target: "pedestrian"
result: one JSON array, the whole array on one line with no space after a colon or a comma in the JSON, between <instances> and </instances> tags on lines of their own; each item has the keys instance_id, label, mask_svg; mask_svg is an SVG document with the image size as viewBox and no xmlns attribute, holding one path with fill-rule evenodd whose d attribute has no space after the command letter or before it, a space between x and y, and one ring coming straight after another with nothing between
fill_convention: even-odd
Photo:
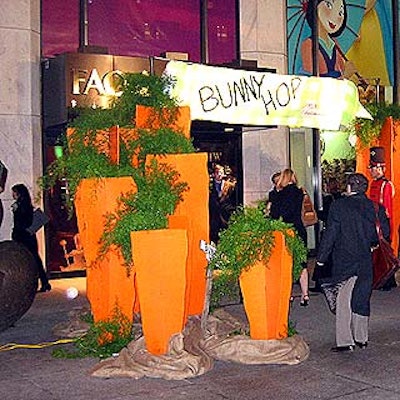
<instances>
[{"instance_id":1,"label":"pedestrian","mask_svg":"<svg viewBox=\"0 0 400 400\"><path fill-rule=\"evenodd\" d=\"M22 184L17 184L12 187L12 196L15 201L12 205L13 216L14 220L12 232L12 240L25 246L30 251L34 258L38 269L39 278L41 285L39 292L43 292L50 291L51 289L41 258L38 251L38 244L36 236L36 233L29 233L28 228L32 225L33 219L33 207L30 194L26 186Z\"/></svg>"},{"instance_id":2,"label":"pedestrian","mask_svg":"<svg viewBox=\"0 0 400 400\"><path fill-rule=\"evenodd\" d=\"M391 242L393 231L393 199L395 192L393 183L385 177L386 168L385 161L384 147L372 147L370 150L370 156L369 171L372 178L373 179L370 186L369 196L372 201L383 206L389 219L390 233L389 242ZM388 291L397 286L395 278L393 274L382 287L381 290Z\"/></svg>"},{"instance_id":3,"label":"pedestrian","mask_svg":"<svg viewBox=\"0 0 400 400\"><path fill-rule=\"evenodd\" d=\"M368 341L368 325L370 313L370 298L372 291L373 274L372 259L372 249L379 242L376 227L376 213L374 204L366 195L368 180L363 174L355 173L348 176L346 194L331 204L329 213L327 227L319 246L316 262L321 266L328 261L330 254L332 254L332 276L329 280L330 286L336 294L336 346L330 350L337 352L353 351L356 344L359 348L366 348ZM389 228L388 219L382 206L379 206L378 215L384 237L389 236Z\"/></svg>"},{"instance_id":4,"label":"pedestrian","mask_svg":"<svg viewBox=\"0 0 400 400\"><path fill-rule=\"evenodd\" d=\"M224 184L224 180L225 172L223 166L218 164L214 164L212 172L210 178L209 209L210 229L210 241L217 245L219 238L219 234L221 227L222 222L220 217L221 213L220 199L222 195L222 192Z\"/></svg>"},{"instance_id":5,"label":"pedestrian","mask_svg":"<svg viewBox=\"0 0 400 400\"><path fill-rule=\"evenodd\" d=\"M270 210L270 217L274 219L282 218L284 222L292 224L294 228L307 247L307 233L302 221L302 209L304 192L297 184L297 179L294 171L288 168L281 172L276 187L277 191L272 198ZM309 306L308 279L307 263L303 263L303 268L299 280L301 291L300 305L304 307Z\"/></svg>"},{"instance_id":6,"label":"pedestrian","mask_svg":"<svg viewBox=\"0 0 400 400\"><path fill-rule=\"evenodd\" d=\"M8 172L7 168L5 166L0 159L0 194L4 192L7 178ZM4 215L4 210L2 202L0 197L0 227L1 227Z\"/></svg>"},{"instance_id":7,"label":"pedestrian","mask_svg":"<svg viewBox=\"0 0 400 400\"><path fill-rule=\"evenodd\" d=\"M339 185L337 179L334 177L330 177L323 183L322 204L322 210L318 212L318 217L322 224L322 228L321 235L322 237L326 229L327 225L328 216L330 207L334 201L341 197L341 193L339 190ZM321 285L321 279L329 278L331 275L331 260L328 260L323 267L321 267L315 264L313 272L312 279L315 283L315 287L308 289L312 292L322 292Z\"/></svg>"},{"instance_id":8,"label":"pedestrian","mask_svg":"<svg viewBox=\"0 0 400 400\"><path fill-rule=\"evenodd\" d=\"M271 205L274 200L274 199L278 192L277 188L277 184L280 176L281 175L281 171L276 171L271 177L271 181L273 186L272 189L268 192L265 210L265 215L270 215L270 211Z\"/></svg>"},{"instance_id":9,"label":"pedestrian","mask_svg":"<svg viewBox=\"0 0 400 400\"><path fill-rule=\"evenodd\" d=\"M223 181L223 185L219 199L220 205L220 209L221 229L227 229L228 225L231 215L235 212L236 208L236 194L237 180L230 171L230 168L225 168L226 175Z\"/></svg>"}]
</instances>

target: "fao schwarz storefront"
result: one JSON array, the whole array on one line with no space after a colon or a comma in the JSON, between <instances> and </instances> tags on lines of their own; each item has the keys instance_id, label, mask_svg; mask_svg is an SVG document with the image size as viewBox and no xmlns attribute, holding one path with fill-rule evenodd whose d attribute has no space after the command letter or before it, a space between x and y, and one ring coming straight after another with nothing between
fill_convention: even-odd
<instances>
[{"instance_id":1,"label":"fao schwarz storefront","mask_svg":"<svg viewBox=\"0 0 400 400\"><path fill-rule=\"evenodd\" d=\"M62 154L63 149L62 144L68 123L77 113L78 107L107 107L110 98L116 95L114 85L118 71L139 73L145 70L160 75L164 70L167 60L158 58L126 57L96 54L66 53L51 59L45 60L42 65L43 99L44 168ZM51 218L45 229L46 251L46 267L51 277L59 277L85 275L85 261L80 243L75 215L69 216L65 200L68 196L68 182L62 179L50 192L45 194L44 203L46 212ZM230 174L234 174L237 181L237 187L233 201L236 206L243 203L242 138L242 127L204 121L193 121L191 131L194 145L197 150L208 153L208 164L210 175L215 164L222 164Z\"/></svg>"}]
</instances>

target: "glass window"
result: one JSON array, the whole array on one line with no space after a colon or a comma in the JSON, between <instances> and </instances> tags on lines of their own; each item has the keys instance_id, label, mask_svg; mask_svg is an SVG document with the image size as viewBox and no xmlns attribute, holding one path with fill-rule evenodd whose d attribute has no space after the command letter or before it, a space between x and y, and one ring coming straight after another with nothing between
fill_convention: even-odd
<instances>
[{"instance_id":1,"label":"glass window","mask_svg":"<svg viewBox=\"0 0 400 400\"><path fill-rule=\"evenodd\" d=\"M42 0L42 24L41 29L42 33L41 37L42 43L42 54L45 58L66 52L76 52L79 46L79 1Z\"/></svg>"},{"instance_id":2,"label":"glass window","mask_svg":"<svg viewBox=\"0 0 400 400\"><path fill-rule=\"evenodd\" d=\"M100 46L108 49L109 54L132 56L158 56L166 52L177 52L188 53L190 61L200 62L200 0L182 0L178 2L169 0L88 0L87 6L88 12L88 44L92 46ZM43 55L47 57L69 51L76 51L79 46L79 1L70 2L63 0L42 0L42 35ZM236 0L208 0L209 62L215 64L231 62L236 58Z\"/></svg>"}]
</instances>

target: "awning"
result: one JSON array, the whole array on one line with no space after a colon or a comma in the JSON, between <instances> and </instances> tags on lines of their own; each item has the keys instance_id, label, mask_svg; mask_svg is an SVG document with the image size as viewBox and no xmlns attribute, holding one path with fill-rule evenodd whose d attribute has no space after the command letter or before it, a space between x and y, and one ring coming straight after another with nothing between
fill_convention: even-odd
<instances>
[{"instance_id":1,"label":"awning","mask_svg":"<svg viewBox=\"0 0 400 400\"><path fill-rule=\"evenodd\" d=\"M352 81L329 78L325 78L257 72L221 67L216 67L179 61L169 61L164 72L177 80L171 94L179 100L180 104L190 106L192 119L237 124L262 126L285 125L291 127L304 127L328 130L339 130L341 125L346 126L356 117L373 119L359 101L357 88Z\"/></svg>"}]
</instances>

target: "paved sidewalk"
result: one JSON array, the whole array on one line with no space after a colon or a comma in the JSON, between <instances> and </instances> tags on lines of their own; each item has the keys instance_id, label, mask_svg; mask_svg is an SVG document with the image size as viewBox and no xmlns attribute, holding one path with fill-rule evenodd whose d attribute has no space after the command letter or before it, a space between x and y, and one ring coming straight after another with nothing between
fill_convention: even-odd
<instances>
[{"instance_id":1,"label":"paved sidewalk","mask_svg":"<svg viewBox=\"0 0 400 400\"><path fill-rule=\"evenodd\" d=\"M310 346L310 358L297 366L267 365L252 366L223 362L216 362L213 370L202 376L184 381L170 381L146 378L137 380L125 378L102 379L90 377L87 371L99 361L92 359L80 359L76 360L56 359L50 355L55 346L40 348L21 348L0 353L0 400L120 400L141 399L145 400L166 399L170 400L193 399L215 400L232 399L244 400L275 399L293 400L326 399L360 400L369 399L400 400L400 287L388 292L374 291L372 301L372 316L370 326L370 342L367 349L343 354L329 352L334 343L334 317L329 312L322 295L312 295L309 308L299 307L299 298L295 299L290 318L296 325L298 331ZM53 289L50 293L38 294L30 310L12 327L0 334L0 346L12 342L19 344L35 344L54 341L59 338L53 336L52 329L58 322L66 321L68 312L87 305L84 288L85 278L51 280ZM227 306L228 311L240 318L246 318L241 304ZM79 296L71 300L66 297L66 290L71 286L79 289Z\"/></svg>"}]
</instances>

